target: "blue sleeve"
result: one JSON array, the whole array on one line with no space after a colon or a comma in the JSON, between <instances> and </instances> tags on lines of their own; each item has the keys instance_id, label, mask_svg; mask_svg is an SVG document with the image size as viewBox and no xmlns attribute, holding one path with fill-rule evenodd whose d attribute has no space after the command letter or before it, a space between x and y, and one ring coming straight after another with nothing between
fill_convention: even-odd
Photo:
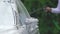
<instances>
[{"instance_id":1,"label":"blue sleeve","mask_svg":"<svg viewBox=\"0 0 60 34\"><path fill-rule=\"evenodd\" d=\"M51 8L51 12L54 13L60 13L60 0L58 0L58 3L57 8Z\"/></svg>"}]
</instances>

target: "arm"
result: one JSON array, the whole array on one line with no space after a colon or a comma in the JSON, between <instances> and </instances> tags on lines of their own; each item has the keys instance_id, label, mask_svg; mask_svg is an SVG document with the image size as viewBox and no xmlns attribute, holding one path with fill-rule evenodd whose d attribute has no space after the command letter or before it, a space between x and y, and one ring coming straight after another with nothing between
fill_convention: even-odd
<instances>
[{"instance_id":1,"label":"arm","mask_svg":"<svg viewBox=\"0 0 60 34\"><path fill-rule=\"evenodd\" d=\"M54 13L60 13L60 0L58 0L58 3L57 8L51 8L51 12Z\"/></svg>"},{"instance_id":2,"label":"arm","mask_svg":"<svg viewBox=\"0 0 60 34\"><path fill-rule=\"evenodd\" d=\"M60 9L56 8L51 8L51 12L54 13L60 13Z\"/></svg>"}]
</instances>

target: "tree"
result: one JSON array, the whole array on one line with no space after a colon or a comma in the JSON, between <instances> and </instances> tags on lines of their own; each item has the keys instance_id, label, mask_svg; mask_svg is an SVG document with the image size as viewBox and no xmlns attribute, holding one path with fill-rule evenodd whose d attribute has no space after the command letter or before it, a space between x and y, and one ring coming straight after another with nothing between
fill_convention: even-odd
<instances>
[{"instance_id":1,"label":"tree","mask_svg":"<svg viewBox=\"0 0 60 34\"><path fill-rule=\"evenodd\" d=\"M57 5L57 0L22 0L24 4L28 10L32 17L35 17L39 19L39 24L38 24L40 31L41 34L60 34L59 31L60 33L59 29L60 30L59 26L57 25L60 25L60 15L58 14L47 13L41 8L44 8L45 6L56 7ZM43 10L37 10L39 11L34 12L34 9L35 11L37 9L41 9ZM34 13L32 14L31 14L33 11Z\"/></svg>"}]
</instances>

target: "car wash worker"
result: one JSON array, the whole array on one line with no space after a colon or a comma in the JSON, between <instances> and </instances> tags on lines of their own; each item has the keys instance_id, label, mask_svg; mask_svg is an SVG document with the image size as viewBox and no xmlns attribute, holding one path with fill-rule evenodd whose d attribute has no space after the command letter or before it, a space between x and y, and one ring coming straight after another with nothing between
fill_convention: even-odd
<instances>
[{"instance_id":1,"label":"car wash worker","mask_svg":"<svg viewBox=\"0 0 60 34\"><path fill-rule=\"evenodd\" d=\"M54 8L46 7L46 11L48 12L55 13L60 13L60 0L58 0L58 4L56 8Z\"/></svg>"}]
</instances>

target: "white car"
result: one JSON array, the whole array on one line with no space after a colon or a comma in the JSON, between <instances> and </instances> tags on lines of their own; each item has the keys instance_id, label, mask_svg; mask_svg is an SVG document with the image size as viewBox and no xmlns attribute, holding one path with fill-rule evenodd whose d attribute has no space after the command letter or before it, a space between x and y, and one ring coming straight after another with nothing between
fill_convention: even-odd
<instances>
[{"instance_id":1,"label":"white car","mask_svg":"<svg viewBox=\"0 0 60 34\"><path fill-rule=\"evenodd\" d=\"M37 25L38 23L38 19L34 18L32 18L29 14L27 10L24 6L22 2L19 0L0 0L0 34L39 34L38 30L39 30Z\"/></svg>"}]
</instances>

